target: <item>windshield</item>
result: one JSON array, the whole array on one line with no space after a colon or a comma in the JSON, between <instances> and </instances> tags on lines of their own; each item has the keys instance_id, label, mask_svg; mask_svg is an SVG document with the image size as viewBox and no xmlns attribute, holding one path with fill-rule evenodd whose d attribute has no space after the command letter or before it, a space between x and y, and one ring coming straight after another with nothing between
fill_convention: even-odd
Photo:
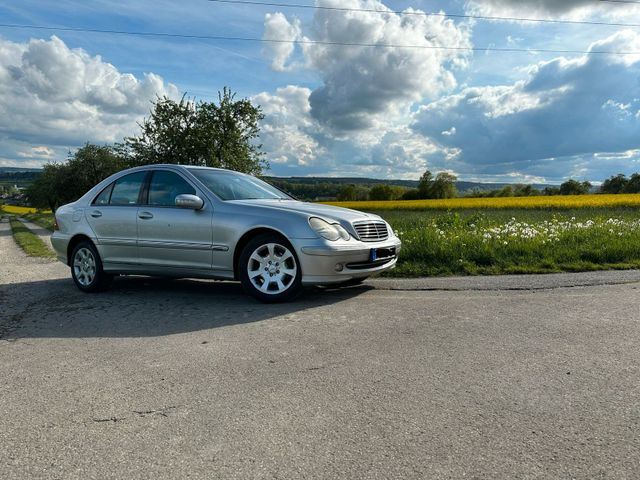
<instances>
[{"instance_id":1,"label":"windshield","mask_svg":"<svg viewBox=\"0 0 640 480\"><path fill-rule=\"evenodd\" d=\"M261 180L252 176L241 174L236 172L193 168L188 170L211 191L223 200L275 199L293 199L290 196Z\"/></svg>"}]
</instances>

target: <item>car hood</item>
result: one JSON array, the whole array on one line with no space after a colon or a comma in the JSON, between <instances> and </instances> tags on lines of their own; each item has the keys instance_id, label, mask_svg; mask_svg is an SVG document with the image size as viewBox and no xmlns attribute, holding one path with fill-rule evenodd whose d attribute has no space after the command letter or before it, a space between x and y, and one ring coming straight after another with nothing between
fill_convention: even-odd
<instances>
[{"instance_id":1,"label":"car hood","mask_svg":"<svg viewBox=\"0 0 640 480\"><path fill-rule=\"evenodd\" d=\"M240 205L249 205L255 207L297 212L340 222L346 222L351 223L358 220L375 219L381 219L377 215L366 213L355 210L323 204L303 202L295 200L277 200L258 199L254 200L233 200L228 202Z\"/></svg>"}]
</instances>

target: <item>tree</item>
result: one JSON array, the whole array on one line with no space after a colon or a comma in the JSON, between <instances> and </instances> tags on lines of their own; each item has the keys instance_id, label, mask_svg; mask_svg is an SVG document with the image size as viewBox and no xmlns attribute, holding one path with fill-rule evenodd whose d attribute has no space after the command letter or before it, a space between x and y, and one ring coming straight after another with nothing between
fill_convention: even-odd
<instances>
[{"instance_id":1,"label":"tree","mask_svg":"<svg viewBox=\"0 0 640 480\"><path fill-rule=\"evenodd\" d=\"M25 193L28 200L31 205L37 208L48 208L54 212L61 205L67 203L71 200L67 193L73 186L69 179L71 178L69 169L66 164L49 163L44 165L42 174L28 187Z\"/></svg>"},{"instance_id":2,"label":"tree","mask_svg":"<svg viewBox=\"0 0 640 480\"><path fill-rule=\"evenodd\" d=\"M511 185L507 185L502 188L502 189L498 190L495 194L496 197L510 197L514 196L514 191L512 186Z\"/></svg>"},{"instance_id":3,"label":"tree","mask_svg":"<svg viewBox=\"0 0 640 480\"><path fill-rule=\"evenodd\" d=\"M421 177L418 184L418 194L419 198L424 199L431 198L431 188L433 180L433 174L428 170L426 170Z\"/></svg>"},{"instance_id":4,"label":"tree","mask_svg":"<svg viewBox=\"0 0 640 480\"><path fill-rule=\"evenodd\" d=\"M457 179L456 176L446 172L439 172L432 183L431 190L431 198L440 199L454 198L457 194L457 191L455 183Z\"/></svg>"},{"instance_id":5,"label":"tree","mask_svg":"<svg viewBox=\"0 0 640 480\"><path fill-rule=\"evenodd\" d=\"M350 184L343 187L337 197L338 201L351 201L366 200L368 197L369 191L367 188L353 184Z\"/></svg>"},{"instance_id":6,"label":"tree","mask_svg":"<svg viewBox=\"0 0 640 480\"><path fill-rule=\"evenodd\" d=\"M433 175L428 169L421 177L418 183L418 194L420 199L432 199L451 198L457 196L457 191L455 183L457 179L456 176L446 172L439 172L434 179Z\"/></svg>"},{"instance_id":7,"label":"tree","mask_svg":"<svg viewBox=\"0 0 640 480\"><path fill-rule=\"evenodd\" d=\"M254 106L249 99L235 100L235 94L225 87L218 97L218 102L196 102L183 98L178 102L165 97L154 102L150 117L145 119L140 126L142 130L140 136L125 138L119 149L129 160L131 164L147 164L168 163L226 168L252 174L260 174L268 165L261 150L261 145L255 142L259 136L259 121L264 118L260 106Z\"/></svg>"},{"instance_id":8,"label":"tree","mask_svg":"<svg viewBox=\"0 0 640 480\"><path fill-rule=\"evenodd\" d=\"M622 193L625 189L629 181L624 174L618 174L607 179L603 182L600 188L601 193L611 194L615 194Z\"/></svg>"},{"instance_id":9,"label":"tree","mask_svg":"<svg viewBox=\"0 0 640 480\"><path fill-rule=\"evenodd\" d=\"M394 191L389 185L381 184L380 185L376 185L371 188L369 192L369 200L391 200L394 195Z\"/></svg>"},{"instance_id":10,"label":"tree","mask_svg":"<svg viewBox=\"0 0 640 480\"><path fill-rule=\"evenodd\" d=\"M27 197L32 206L39 208L48 208L54 211L61 205L77 200L93 186L112 174L121 170L127 166L123 158L116 154L111 146L98 146L87 143L73 154L70 153L66 163L49 163L44 166L42 174L30 185L26 192Z\"/></svg>"},{"instance_id":11,"label":"tree","mask_svg":"<svg viewBox=\"0 0 640 480\"><path fill-rule=\"evenodd\" d=\"M529 196L535 196L540 195L540 191L536 189L530 184L516 184L513 191L514 196L518 197Z\"/></svg>"},{"instance_id":12,"label":"tree","mask_svg":"<svg viewBox=\"0 0 640 480\"><path fill-rule=\"evenodd\" d=\"M418 189L408 189L402 194L401 199L404 200L417 200L421 198L420 193Z\"/></svg>"},{"instance_id":13,"label":"tree","mask_svg":"<svg viewBox=\"0 0 640 480\"><path fill-rule=\"evenodd\" d=\"M633 173L629 179L629 180L624 189L624 193L640 193L640 173Z\"/></svg>"},{"instance_id":14,"label":"tree","mask_svg":"<svg viewBox=\"0 0 640 480\"><path fill-rule=\"evenodd\" d=\"M558 187L552 186L548 186L543 189L543 195L550 196L560 195L560 188Z\"/></svg>"},{"instance_id":15,"label":"tree","mask_svg":"<svg viewBox=\"0 0 640 480\"><path fill-rule=\"evenodd\" d=\"M560 185L560 195L581 195L588 194L590 191L592 186L590 182L587 181L581 182L571 179L569 179Z\"/></svg>"}]
</instances>

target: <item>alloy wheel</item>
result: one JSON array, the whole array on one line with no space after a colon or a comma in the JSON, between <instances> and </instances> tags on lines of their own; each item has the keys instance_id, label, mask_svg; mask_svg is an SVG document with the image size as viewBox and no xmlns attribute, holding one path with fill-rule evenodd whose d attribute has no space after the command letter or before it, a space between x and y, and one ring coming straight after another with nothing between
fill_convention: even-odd
<instances>
[{"instance_id":1,"label":"alloy wheel","mask_svg":"<svg viewBox=\"0 0 640 480\"><path fill-rule=\"evenodd\" d=\"M255 249L249 258L247 269L249 279L255 288L261 292L270 295L276 295L285 292L293 284L297 274L298 268L293 253L286 247L277 243L267 243Z\"/></svg>"},{"instance_id":2,"label":"alloy wheel","mask_svg":"<svg viewBox=\"0 0 640 480\"><path fill-rule=\"evenodd\" d=\"M96 275L96 260L93 253L87 248L79 248L74 256L73 263L74 273L77 280L82 286L87 287L94 282Z\"/></svg>"}]
</instances>

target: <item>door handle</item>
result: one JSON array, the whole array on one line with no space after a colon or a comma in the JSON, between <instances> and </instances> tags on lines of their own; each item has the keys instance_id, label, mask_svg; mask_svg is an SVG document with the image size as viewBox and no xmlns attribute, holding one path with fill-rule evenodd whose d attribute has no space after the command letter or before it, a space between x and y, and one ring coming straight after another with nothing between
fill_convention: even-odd
<instances>
[{"instance_id":1,"label":"door handle","mask_svg":"<svg viewBox=\"0 0 640 480\"><path fill-rule=\"evenodd\" d=\"M137 216L141 219L149 219L153 218L153 214L149 212L140 212Z\"/></svg>"},{"instance_id":2,"label":"door handle","mask_svg":"<svg viewBox=\"0 0 640 480\"><path fill-rule=\"evenodd\" d=\"M91 213L90 215L95 218L98 218L102 216L102 213L99 211L96 210L92 212Z\"/></svg>"}]
</instances>

